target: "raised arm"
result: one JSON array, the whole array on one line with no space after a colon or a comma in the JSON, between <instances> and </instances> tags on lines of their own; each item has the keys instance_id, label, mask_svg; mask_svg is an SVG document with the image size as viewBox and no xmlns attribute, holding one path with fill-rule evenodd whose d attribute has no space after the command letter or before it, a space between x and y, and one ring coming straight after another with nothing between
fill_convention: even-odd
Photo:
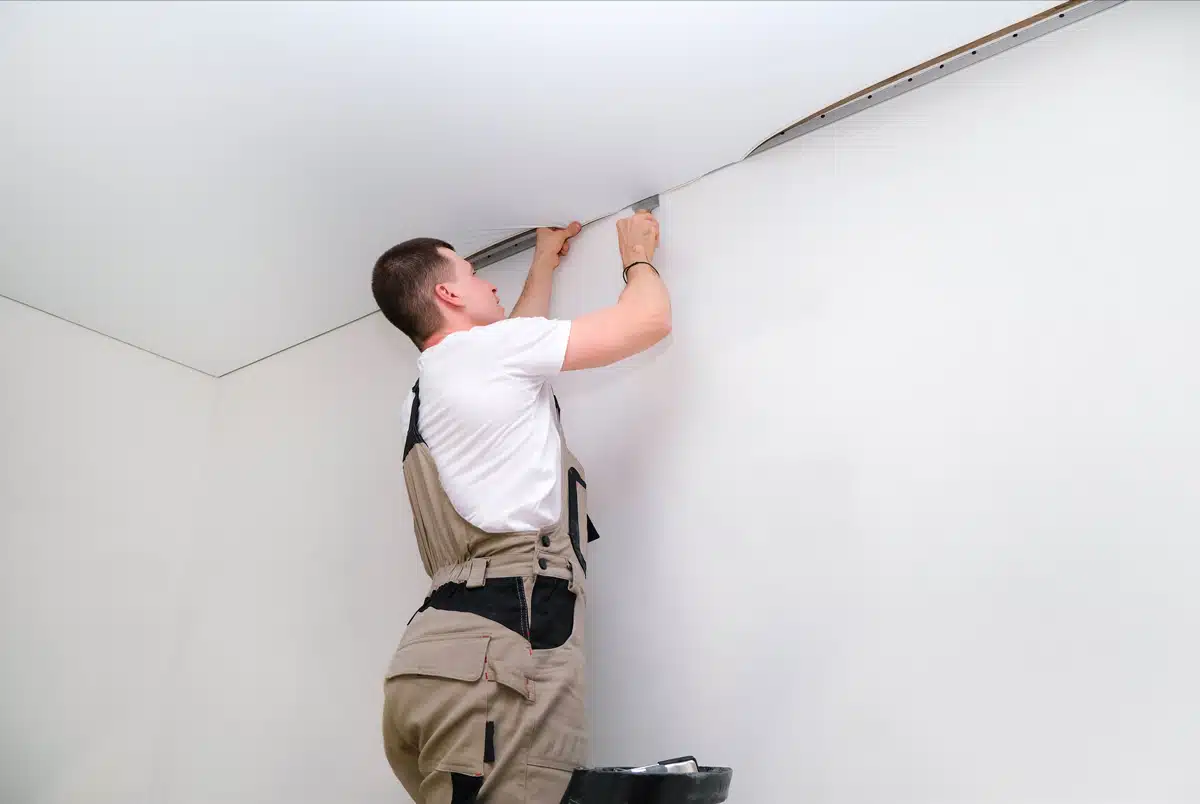
<instances>
[{"instance_id":1,"label":"raised arm","mask_svg":"<svg viewBox=\"0 0 1200 804\"><path fill-rule=\"evenodd\" d=\"M569 239L577 234L581 228L581 224L574 222L564 228L544 228L538 229L533 261L521 293L509 317L547 317L549 312L554 272L558 266L561 258L566 255L569 249Z\"/></svg>"},{"instance_id":2,"label":"raised arm","mask_svg":"<svg viewBox=\"0 0 1200 804\"><path fill-rule=\"evenodd\" d=\"M659 224L650 212L638 211L635 215L617 221L618 238L623 266L626 270L627 284L615 304L572 320L563 366L565 371L600 367L611 364L645 351L665 338L671 332L671 307L666 287L652 263L659 238Z\"/></svg>"}]
</instances>

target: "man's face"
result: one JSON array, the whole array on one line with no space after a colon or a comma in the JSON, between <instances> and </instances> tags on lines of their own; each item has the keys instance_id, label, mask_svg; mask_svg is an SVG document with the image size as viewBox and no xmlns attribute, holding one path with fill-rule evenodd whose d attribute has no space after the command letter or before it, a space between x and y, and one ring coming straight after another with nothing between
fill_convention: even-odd
<instances>
[{"instance_id":1,"label":"man's face","mask_svg":"<svg viewBox=\"0 0 1200 804\"><path fill-rule=\"evenodd\" d=\"M496 287L489 282L477 276L471 264L453 252L441 247L440 252L452 263L454 271L454 281L442 283L455 295L457 303L475 325L486 325L501 320L505 317L505 312L499 301Z\"/></svg>"}]
</instances>

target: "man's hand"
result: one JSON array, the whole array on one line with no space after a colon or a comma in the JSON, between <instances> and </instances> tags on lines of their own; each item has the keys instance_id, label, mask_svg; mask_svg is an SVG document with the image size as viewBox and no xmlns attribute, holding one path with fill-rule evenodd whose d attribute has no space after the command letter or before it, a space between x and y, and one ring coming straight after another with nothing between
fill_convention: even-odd
<instances>
[{"instance_id":1,"label":"man's hand","mask_svg":"<svg viewBox=\"0 0 1200 804\"><path fill-rule=\"evenodd\" d=\"M659 239L659 224L650 211L639 210L632 216L618 220L616 224L623 268L636 261L652 261Z\"/></svg>"},{"instance_id":2,"label":"man's hand","mask_svg":"<svg viewBox=\"0 0 1200 804\"><path fill-rule=\"evenodd\" d=\"M658 271L650 266L639 266L628 271L625 277L627 283L615 304L572 320L568 343L562 369L568 371L606 366L644 351L664 339L671 331L671 306L666 288ZM649 262L654 256L659 240L659 226L653 215L646 210L638 210L635 214L616 222L622 262L626 269L634 262Z\"/></svg>"},{"instance_id":3,"label":"man's hand","mask_svg":"<svg viewBox=\"0 0 1200 804\"><path fill-rule=\"evenodd\" d=\"M566 255L569 249L569 239L578 234L581 229L581 224L576 220L564 228L560 227L544 227L536 230L536 240L534 262L540 262L548 264L554 269L558 266L560 258Z\"/></svg>"},{"instance_id":4,"label":"man's hand","mask_svg":"<svg viewBox=\"0 0 1200 804\"><path fill-rule=\"evenodd\" d=\"M536 240L534 257L522 292L509 317L521 317L525 316L542 317L548 316L554 272L558 266L561 258L566 255L569 249L569 239L579 233L582 225L576 221L565 227L544 227L536 230Z\"/></svg>"}]
</instances>

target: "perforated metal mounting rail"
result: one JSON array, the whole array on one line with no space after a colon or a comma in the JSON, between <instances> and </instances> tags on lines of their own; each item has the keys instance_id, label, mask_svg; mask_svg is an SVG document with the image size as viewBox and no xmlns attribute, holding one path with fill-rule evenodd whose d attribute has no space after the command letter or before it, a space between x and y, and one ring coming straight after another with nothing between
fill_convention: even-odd
<instances>
[{"instance_id":1,"label":"perforated metal mounting rail","mask_svg":"<svg viewBox=\"0 0 1200 804\"><path fill-rule=\"evenodd\" d=\"M1120 4L1126 0L1075 0L1055 7L935 58L856 93L791 125L764 141L749 153L746 158L755 156L799 137L937 80L947 75Z\"/></svg>"},{"instance_id":2,"label":"perforated metal mounting rail","mask_svg":"<svg viewBox=\"0 0 1200 804\"><path fill-rule=\"evenodd\" d=\"M498 262L526 250L533 248L536 243L536 229L531 229L510 237L471 255L466 258L477 270L488 265ZM658 207L659 199L657 194L633 204L630 208L652 211Z\"/></svg>"},{"instance_id":3,"label":"perforated metal mounting rail","mask_svg":"<svg viewBox=\"0 0 1200 804\"><path fill-rule=\"evenodd\" d=\"M988 35L853 94L792 124L765 140L738 161L724 167L749 159L818 129L872 107L955 72L1120 4L1126 0L1071 0ZM478 269L497 262L534 247L537 231L532 229L508 238L472 254L466 259ZM658 194L627 207L654 210L658 205Z\"/></svg>"}]
</instances>

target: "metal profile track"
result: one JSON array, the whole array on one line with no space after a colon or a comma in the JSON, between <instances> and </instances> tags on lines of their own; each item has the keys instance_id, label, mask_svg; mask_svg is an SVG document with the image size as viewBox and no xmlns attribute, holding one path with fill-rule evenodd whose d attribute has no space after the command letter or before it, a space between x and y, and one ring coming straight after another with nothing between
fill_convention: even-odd
<instances>
[{"instance_id":1,"label":"metal profile track","mask_svg":"<svg viewBox=\"0 0 1200 804\"><path fill-rule=\"evenodd\" d=\"M1075 0L1055 7L920 65L852 95L795 123L764 141L749 153L746 158L755 156L799 137L937 80L948 75L1117 5L1126 0Z\"/></svg>"},{"instance_id":2,"label":"metal profile track","mask_svg":"<svg viewBox=\"0 0 1200 804\"><path fill-rule=\"evenodd\" d=\"M740 162L784 144L813 131L889 100L940 78L1117 5L1126 0L1071 0L974 41L851 95L787 127L761 143L747 154ZM506 239L466 257L478 269L497 262L534 247L536 240L536 230L531 229ZM658 205L658 194L629 207L654 210Z\"/></svg>"},{"instance_id":3,"label":"metal profile track","mask_svg":"<svg viewBox=\"0 0 1200 804\"><path fill-rule=\"evenodd\" d=\"M534 247L536 243L536 229L531 229L510 237L471 255L466 258L476 270L497 262ZM659 199L657 194L633 204L630 208L652 211L658 207Z\"/></svg>"}]
</instances>

